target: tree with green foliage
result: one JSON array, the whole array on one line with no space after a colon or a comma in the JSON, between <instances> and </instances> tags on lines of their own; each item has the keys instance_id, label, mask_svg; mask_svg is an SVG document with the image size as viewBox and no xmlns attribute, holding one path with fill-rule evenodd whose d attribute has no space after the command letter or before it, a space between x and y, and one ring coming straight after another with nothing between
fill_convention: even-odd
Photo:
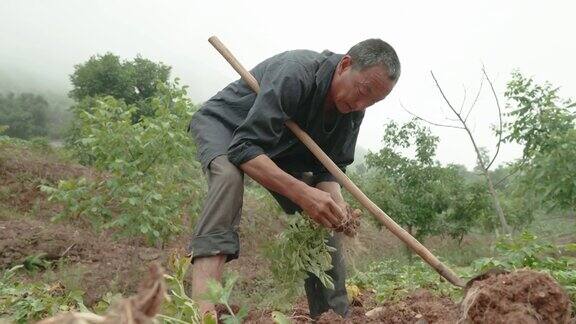
<instances>
[{"instance_id":1,"label":"tree with green foliage","mask_svg":"<svg viewBox=\"0 0 576 324\"><path fill-rule=\"evenodd\" d=\"M490 169L500 152L501 143L503 142L502 137L502 130L503 126L502 117L502 112L499 101L492 83L485 69L482 68L483 76L475 98L466 110L464 108L466 101L466 91L464 91L464 99L458 110L447 97L439 82L431 70L431 75L442 97L449 108L456 118L454 119L445 118L452 122L445 124L432 122L416 115L404 108L405 110L416 118L432 125L463 130L467 135L476 155L477 164L475 168L484 178L489 192L492 198L493 207L501 226L503 232L510 234L511 230L500 201L501 199L496 191L495 186L490 173ZM498 139L495 152L491 159L489 158L487 149L479 146L468 123L468 119L472 111L475 107L482 90L484 79L489 83L494 98L498 113L499 123L497 130ZM460 124L454 126L454 122Z\"/></svg>"},{"instance_id":2,"label":"tree with green foliage","mask_svg":"<svg viewBox=\"0 0 576 324\"><path fill-rule=\"evenodd\" d=\"M18 95L9 92L7 95L0 94L0 124L8 127L4 133L9 136L27 139L34 137L45 136L47 133L47 113L49 108L49 104L42 96L29 93L22 93Z\"/></svg>"},{"instance_id":3,"label":"tree with green foliage","mask_svg":"<svg viewBox=\"0 0 576 324\"><path fill-rule=\"evenodd\" d=\"M531 78L523 76L520 72L516 71L512 73L512 80L508 83L505 95L510 101L507 107L509 111L505 116L510 120L505 123L504 141L513 142L523 145L523 157L518 163L522 185L520 189L526 194L535 193L545 205L574 211L576 207L576 183L573 176L576 172L576 114L575 109L576 103L569 99L562 99L559 95L559 88L553 87L550 83L538 84Z\"/></svg>"},{"instance_id":4,"label":"tree with green foliage","mask_svg":"<svg viewBox=\"0 0 576 324\"><path fill-rule=\"evenodd\" d=\"M501 131L503 126L501 109L498 98L492 83L484 67L482 68L483 78L475 99L470 106L467 113L463 114L464 102L458 111L447 97L435 76L431 70L431 75L441 95L451 111L456 117L455 121L459 122L461 126L456 127L465 131L476 154L476 159L477 163L475 170L479 171L484 177L489 192L492 198L493 207L500 222L503 233L511 233L510 226L501 204L501 200L495 187L490 173L490 169L499 154L502 141ZM499 135L494 155L490 159L487 149L478 145L472 131L468 125L468 119L477 102L477 100L481 92L484 79L486 79L490 86L494 98L498 113L499 123L497 134Z\"/></svg>"},{"instance_id":5,"label":"tree with green foliage","mask_svg":"<svg viewBox=\"0 0 576 324\"><path fill-rule=\"evenodd\" d=\"M98 106L102 98L109 96L124 103L126 108L131 107L131 123L138 123L145 117L153 116L157 111L153 105L154 98L162 94L157 90L163 87L169 87L170 67L161 63L156 63L138 56L133 60L121 60L119 56L109 53L93 56L86 62L76 65L74 73L70 76L73 88L68 95L77 102L71 108L73 119L66 137L66 146L72 149L79 145L82 129L80 118L84 112L95 113L92 109ZM80 154L80 162L86 164L93 162L85 155Z\"/></svg>"},{"instance_id":6,"label":"tree with green foliage","mask_svg":"<svg viewBox=\"0 0 576 324\"><path fill-rule=\"evenodd\" d=\"M429 129L414 120L401 126L393 122L387 124L382 142L384 147L377 153L369 153L366 158L369 176L363 177L362 185L374 202L385 210L400 224L406 227L409 233L421 240L430 235L437 234L445 234L461 241L463 237L476 224L490 213L490 197L484 183L474 178L464 177L471 174L464 167L456 165L441 166L435 158L438 137L431 134ZM405 152L412 152L410 156Z\"/></svg>"},{"instance_id":7,"label":"tree with green foliage","mask_svg":"<svg viewBox=\"0 0 576 324\"><path fill-rule=\"evenodd\" d=\"M157 63L139 56L132 60L121 60L119 56L109 53L105 54L93 56L87 61L75 66L75 71L70 77L73 88L70 92L70 97L80 102L88 98L111 96L128 104L135 104L138 108L133 117L135 122L143 116L149 116L153 111L148 101L157 94L156 82L167 84L170 74L171 67L165 65L161 62Z\"/></svg>"},{"instance_id":8,"label":"tree with green foliage","mask_svg":"<svg viewBox=\"0 0 576 324\"><path fill-rule=\"evenodd\" d=\"M461 176L454 173L447 172L448 176L443 181L444 185L450 187L451 194L449 208L443 213L442 224L442 232L457 240L460 245L465 234L469 233L472 227L486 220L492 221L494 219L491 212L492 206L491 198L483 181L467 182L462 182Z\"/></svg>"}]
</instances>

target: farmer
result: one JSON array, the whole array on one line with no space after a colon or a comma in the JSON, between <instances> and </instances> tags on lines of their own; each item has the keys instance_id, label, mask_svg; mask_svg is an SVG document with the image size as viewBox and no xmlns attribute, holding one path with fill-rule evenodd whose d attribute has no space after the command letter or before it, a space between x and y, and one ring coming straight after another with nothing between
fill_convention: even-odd
<instances>
[{"instance_id":1,"label":"farmer","mask_svg":"<svg viewBox=\"0 0 576 324\"><path fill-rule=\"evenodd\" d=\"M288 51L269 58L256 66L251 72L261 86L258 95L241 79L231 83L206 102L192 118L189 129L197 142L198 156L208 180L208 193L190 245L193 266L192 277L192 297L199 302L201 314L214 311L214 305L199 299L206 290L209 278L220 280L226 262L238 258L240 246L238 232L243 201L244 173L271 191L284 210L290 214L300 211L318 223L328 228L336 228L348 209L340 191L340 186L312 154L285 126L285 121L292 120L304 130L342 170L353 161L356 142L365 109L386 97L394 87L400 75L400 64L393 47L379 39L369 39L355 45L344 56L327 51L321 53L305 50ZM345 285L345 267L337 235L333 235L328 243L337 249L332 255L333 268L327 273L333 278L335 289L326 289L316 276L312 275L304 282L311 316L315 317L331 309L344 317L349 309Z\"/></svg>"}]
</instances>

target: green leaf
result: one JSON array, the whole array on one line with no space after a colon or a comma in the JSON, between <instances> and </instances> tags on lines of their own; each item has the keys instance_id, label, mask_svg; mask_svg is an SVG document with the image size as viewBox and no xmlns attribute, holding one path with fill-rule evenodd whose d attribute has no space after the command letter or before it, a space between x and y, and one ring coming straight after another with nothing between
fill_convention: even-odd
<instances>
[{"instance_id":1,"label":"green leaf","mask_svg":"<svg viewBox=\"0 0 576 324\"><path fill-rule=\"evenodd\" d=\"M291 322L289 318L285 315L282 313L277 311L273 311L272 313L272 317L274 321L274 323L279 324L290 324Z\"/></svg>"},{"instance_id":2,"label":"green leaf","mask_svg":"<svg viewBox=\"0 0 576 324\"><path fill-rule=\"evenodd\" d=\"M205 313L202 318L202 324L217 324L217 319L210 313Z\"/></svg>"}]
</instances>

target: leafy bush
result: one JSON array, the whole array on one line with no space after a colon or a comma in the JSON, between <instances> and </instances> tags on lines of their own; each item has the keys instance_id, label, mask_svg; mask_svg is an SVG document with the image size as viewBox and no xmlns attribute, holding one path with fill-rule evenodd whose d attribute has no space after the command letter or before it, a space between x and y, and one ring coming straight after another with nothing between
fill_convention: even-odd
<instances>
[{"instance_id":1,"label":"leafy bush","mask_svg":"<svg viewBox=\"0 0 576 324\"><path fill-rule=\"evenodd\" d=\"M152 116L155 110L152 106L150 101L159 94L157 83L167 86L171 68L161 62L157 63L138 56L132 60L121 61L120 57L111 53L93 56L86 62L76 65L74 73L70 77L73 88L69 95L80 104L73 107L74 110L90 110L91 106L82 104L85 99L96 98L106 96L111 96L128 104L136 107L131 116L133 122L138 122L142 116Z\"/></svg>"},{"instance_id":2,"label":"leafy bush","mask_svg":"<svg viewBox=\"0 0 576 324\"><path fill-rule=\"evenodd\" d=\"M462 242L465 234L469 233L472 227L478 224L480 220L488 220L496 226L500 224L494 224L497 220L493 216L492 203L485 183L476 181L466 184L459 181L458 177L452 177L453 181L445 184L453 189L448 209L442 215L441 233L446 233L454 239L457 239L459 244Z\"/></svg>"},{"instance_id":3,"label":"leafy bush","mask_svg":"<svg viewBox=\"0 0 576 324\"><path fill-rule=\"evenodd\" d=\"M108 206L110 202L114 197L110 196L105 183L91 180L82 177L77 179L63 180L59 182L57 188L46 186L41 187L43 191L49 194L48 200L60 202L63 206L63 210L52 219L57 220L67 218L77 218L82 217L90 222L94 228L100 229L108 222L112 221L112 210Z\"/></svg>"},{"instance_id":4,"label":"leafy bush","mask_svg":"<svg viewBox=\"0 0 576 324\"><path fill-rule=\"evenodd\" d=\"M415 120L402 125L392 122L386 125L382 149L376 153L369 153L365 159L370 169L366 177L361 181L368 194L376 204L389 213L399 224L404 226L417 240L422 240L427 236L435 234L447 234L460 239L467 233L481 215L487 213L491 206L487 202L487 189L485 185L467 184L461 170L455 166L442 167L435 158L438 138L430 133L429 129L421 125ZM406 151L414 153L408 155Z\"/></svg>"},{"instance_id":5,"label":"leafy bush","mask_svg":"<svg viewBox=\"0 0 576 324\"><path fill-rule=\"evenodd\" d=\"M538 84L534 82L533 78L527 77L516 71L512 75L512 80L508 83L505 95L509 100L507 116L508 121L505 125L504 139L509 142L513 142L523 145L523 157L518 168L522 170L520 180L522 185L518 188L524 195L533 195L543 206L552 205L560 209L574 209L576 205L576 184L573 180L573 175L576 171L576 167L573 162L576 157L576 102L570 99L562 99L559 95L559 88L554 88L551 83Z\"/></svg>"},{"instance_id":6,"label":"leafy bush","mask_svg":"<svg viewBox=\"0 0 576 324\"><path fill-rule=\"evenodd\" d=\"M235 314L231 307L229 299L233 288L238 278L238 275L234 274L224 280L224 285L212 279L208 281L208 290L206 294L206 299L215 304L220 304L226 307L229 314L222 315L222 319L224 324L241 324L243 320L248 314L248 309L244 307L240 308L237 314Z\"/></svg>"},{"instance_id":7,"label":"leafy bush","mask_svg":"<svg viewBox=\"0 0 576 324\"><path fill-rule=\"evenodd\" d=\"M181 230L183 214L192 207L197 211L203 192L203 184L199 165L194 158L195 145L185 131L194 107L186 97L185 88L179 88L176 84L169 87L159 84L159 96L151 99L154 116L144 117L139 123L132 123L132 117L137 109L111 97L107 97L94 101L95 106L89 110L78 111L79 137L70 148L74 155L90 163L102 172L102 178L68 180L60 182L57 187L43 187L50 199L62 203L65 208L58 218L87 217L97 228L106 227L118 228L123 235L144 235L151 243L164 241Z\"/></svg>"},{"instance_id":8,"label":"leafy bush","mask_svg":"<svg viewBox=\"0 0 576 324\"><path fill-rule=\"evenodd\" d=\"M184 283L186 273L190 265L191 261L189 258L179 258L173 255L169 260L169 269L172 274L165 274L165 278L169 289L169 298L167 302L164 302L162 309L162 314L157 316L165 322L168 323L201 323L202 319L196 301L187 295Z\"/></svg>"},{"instance_id":9,"label":"leafy bush","mask_svg":"<svg viewBox=\"0 0 576 324\"><path fill-rule=\"evenodd\" d=\"M212 318L209 314L205 314L203 318L199 312L197 303L186 294L184 283L184 279L188 268L191 263L190 258L179 258L173 255L170 261L171 275L165 275L169 289L169 297L168 301L164 303L162 313L156 317L161 319L166 323L201 323L205 324L210 323L216 323L216 319ZM243 307L235 314L232 309L229 299L238 276L234 274L224 279L224 285L211 279L208 283L208 290L204 298L214 304L224 305L229 313L221 316L222 322L226 324L238 324L242 323L243 318L247 316L248 310Z\"/></svg>"}]
</instances>

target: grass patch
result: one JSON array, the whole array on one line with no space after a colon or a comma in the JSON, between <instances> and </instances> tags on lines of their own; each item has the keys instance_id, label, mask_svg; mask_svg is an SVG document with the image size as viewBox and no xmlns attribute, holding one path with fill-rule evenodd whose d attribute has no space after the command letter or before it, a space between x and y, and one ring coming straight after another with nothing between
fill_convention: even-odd
<instances>
[{"instance_id":1,"label":"grass patch","mask_svg":"<svg viewBox=\"0 0 576 324\"><path fill-rule=\"evenodd\" d=\"M83 303L82 297L84 293L80 290L69 290L65 288L59 280L51 283L39 282L31 283L18 279L17 273L24 271L24 267L20 265L3 272L0 278L0 319L4 319L18 323L26 323L50 316L63 311L83 311L87 310Z\"/></svg>"}]
</instances>

